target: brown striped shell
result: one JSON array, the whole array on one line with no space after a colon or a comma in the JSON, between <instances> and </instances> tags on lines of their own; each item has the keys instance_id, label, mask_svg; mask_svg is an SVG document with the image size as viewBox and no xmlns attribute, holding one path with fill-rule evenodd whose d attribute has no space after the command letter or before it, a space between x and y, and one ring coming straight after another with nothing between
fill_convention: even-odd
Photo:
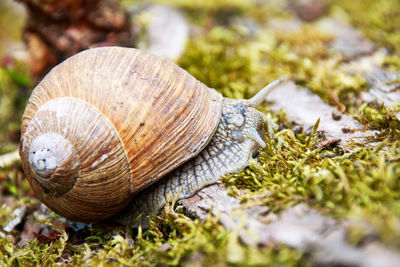
<instances>
[{"instance_id":1,"label":"brown striped shell","mask_svg":"<svg viewBox=\"0 0 400 267\"><path fill-rule=\"evenodd\" d=\"M57 66L43 79L33 91L23 117L20 150L24 170L37 196L50 208L63 216L76 221L100 221L112 216L124 208L134 193L151 184L201 151L211 138L220 120L222 96L214 90L210 89L173 63L146 52L130 48L109 47L90 49L73 56Z\"/></svg>"}]
</instances>

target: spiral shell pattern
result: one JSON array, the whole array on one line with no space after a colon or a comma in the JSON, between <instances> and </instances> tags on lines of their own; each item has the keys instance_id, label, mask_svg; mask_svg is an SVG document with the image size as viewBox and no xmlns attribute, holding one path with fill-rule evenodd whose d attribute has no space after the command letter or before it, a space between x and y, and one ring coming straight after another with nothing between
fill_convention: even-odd
<instances>
[{"instance_id":1,"label":"spiral shell pattern","mask_svg":"<svg viewBox=\"0 0 400 267\"><path fill-rule=\"evenodd\" d=\"M53 69L39 84L33 91L23 117L20 150L24 170L37 196L52 210L74 221L94 222L103 220L114 215L125 207L135 193L153 183L175 168L196 155L205 147L215 131L221 116L222 96L214 90L208 88L179 67L169 61L146 52L130 48L108 47L87 50L68 59Z\"/></svg>"}]
</instances>

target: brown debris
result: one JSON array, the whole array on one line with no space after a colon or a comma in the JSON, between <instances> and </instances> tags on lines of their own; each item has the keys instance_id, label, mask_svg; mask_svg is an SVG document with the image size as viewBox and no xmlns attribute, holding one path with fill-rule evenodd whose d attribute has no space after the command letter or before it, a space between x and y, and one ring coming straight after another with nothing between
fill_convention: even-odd
<instances>
[{"instance_id":1,"label":"brown debris","mask_svg":"<svg viewBox=\"0 0 400 267\"><path fill-rule=\"evenodd\" d=\"M38 233L34 233L34 237L39 241L44 243L48 243L58 238L59 232L56 230L48 228L40 228L39 232Z\"/></svg>"},{"instance_id":2,"label":"brown debris","mask_svg":"<svg viewBox=\"0 0 400 267\"><path fill-rule=\"evenodd\" d=\"M341 139L334 138L336 139L331 139L321 142L319 145L320 148L324 148L336 146L339 142L340 144Z\"/></svg>"},{"instance_id":3,"label":"brown debris","mask_svg":"<svg viewBox=\"0 0 400 267\"><path fill-rule=\"evenodd\" d=\"M295 1L291 2L289 6L296 14L301 20L308 22L310 22L315 20L326 14L329 8L328 4L324 2L315 0L302 0L298 1Z\"/></svg>"},{"instance_id":4,"label":"brown debris","mask_svg":"<svg viewBox=\"0 0 400 267\"><path fill-rule=\"evenodd\" d=\"M58 231L61 229L67 229L68 227L67 223L63 221L55 219L52 222L53 227L45 226L41 224L35 220L27 220L24 225L24 229L21 235L21 239L20 244L23 244L27 242L36 238L39 242L47 243L51 242L59 237L60 232Z\"/></svg>"},{"instance_id":5,"label":"brown debris","mask_svg":"<svg viewBox=\"0 0 400 267\"><path fill-rule=\"evenodd\" d=\"M54 66L66 58L78 52L91 47L116 45L125 46L133 46L133 39L131 35L129 19L126 13L122 10L117 1L113 0L71 0L63 1L41 0L20 0L27 8L28 12L28 16L24 32L24 39L27 45L31 58L31 66L33 75L38 79L42 77Z\"/></svg>"},{"instance_id":6,"label":"brown debris","mask_svg":"<svg viewBox=\"0 0 400 267\"><path fill-rule=\"evenodd\" d=\"M330 97L330 98L334 103L339 112L336 112L332 112L332 116L335 113L335 115L341 114L339 113L340 111L341 113L345 112L346 108L344 104L341 103L339 98L338 96L332 89L328 88L327 87L327 91ZM335 117L332 117L336 120L339 120L340 118L339 119L335 119ZM337 115L336 117L338 117Z\"/></svg>"},{"instance_id":7,"label":"brown debris","mask_svg":"<svg viewBox=\"0 0 400 267\"><path fill-rule=\"evenodd\" d=\"M341 113L337 111L333 111L332 114L332 118L337 121L341 119Z\"/></svg>"},{"instance_id":8,"label":"brown debris","mask_svg":"<svg viewBox=\"0 0 400 267\"><path fill-rule=\"evenodd\" d=\"M21 234L21 239L19 243L19 245L22 245L29 241L33 240L40 231L40 230L43 226L38 222L35 220L27 220L24 225L24 228Z\"/></svg>"}]
</instances>

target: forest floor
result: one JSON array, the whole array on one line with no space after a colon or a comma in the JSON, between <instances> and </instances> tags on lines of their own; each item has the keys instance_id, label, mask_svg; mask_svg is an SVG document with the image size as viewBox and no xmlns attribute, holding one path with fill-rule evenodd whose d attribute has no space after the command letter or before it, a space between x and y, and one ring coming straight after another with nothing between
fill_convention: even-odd
<instances>
[{"instance_id":1,"label":"forest floor","mask_svg":"<svg viewBox=\"0 0 400 267\"><path fill-rule=\"evenodd\" d=\"M0 4L0 261L0 265L23 266L39 265L138 266L169 265L206 266L320 266L400 266L400 2L396 0L347 1L343 0L265 1L227 0L205 1L186 1L182 0L143 2L125 0L120 2L130 14L136 46L169 57L203 83L230 98L249 98L266 84L282 76L288 81L274 91L259 109L280 126L274 134L266 132L266 148L260 150L257 158L243 171L224 177L220 183L203 189L190 199L176 201L164 208L160 215L152 218L150 229L134 229L112 225L73 223L51 212L36 198L24 176L17 154L21 116L35 81L30 75L28 53L22 41L23 7L9 1ZM15 17L15 24L7 23Z\"/></svg>"}]
</instances>

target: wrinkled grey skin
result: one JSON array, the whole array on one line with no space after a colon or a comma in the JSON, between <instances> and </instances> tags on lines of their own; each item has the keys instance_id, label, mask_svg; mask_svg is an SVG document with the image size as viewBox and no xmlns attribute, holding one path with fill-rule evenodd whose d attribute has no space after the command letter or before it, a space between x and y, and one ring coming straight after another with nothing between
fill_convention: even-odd
<instances>
[{"instance_id":1,"label":"wrinkled grey skin","mask_svg":"<svg viewBox=\"0 0 400 267\"><path fill-rule=\"evenodd\" d=\"M196 156L179 167L156 183L136 194L128 206L118 215L112 218L112 222L135 226L140 225L144 227L148 226L147 215L156 214L162 209L166 202L167 195L171 194L173 198L179 194L178 199L190 197L205 186L215 183L223 176L241 170L246 167L251 159L261 146L265 146L263 139L264 134L263 130L265 115L249 105L248 100L236 100L224 98L221 119L217 129L214 135L207 146ZM141 213L142 215L139 220L137 219Z\"/></svg>"}]
</instances>

